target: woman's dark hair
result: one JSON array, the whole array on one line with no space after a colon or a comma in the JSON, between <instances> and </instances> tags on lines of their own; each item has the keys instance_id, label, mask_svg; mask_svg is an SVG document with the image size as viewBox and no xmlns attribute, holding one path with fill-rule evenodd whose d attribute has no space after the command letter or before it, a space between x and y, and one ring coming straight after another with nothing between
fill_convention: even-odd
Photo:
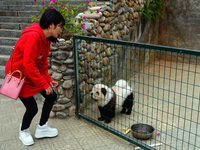
<instances>
[{"instance_id":1,"label":"woman's dark hair","mask_svg":"<svg viewBox=\"0 0 200 150\"><path fill-rule=\"evenodd\" d=\"M43 29L48 29L49 25L53 24L52 23L56 26L58 24L62 22L62 26L66 25L65 24L65 21L63 17L59 12L54 9L49 9L45 11L42 16L40 20L40 27ZM50 40L52 42L57 42L57 38L51 37L49 37L48 40Z\"/></svg>"}]
</instances>

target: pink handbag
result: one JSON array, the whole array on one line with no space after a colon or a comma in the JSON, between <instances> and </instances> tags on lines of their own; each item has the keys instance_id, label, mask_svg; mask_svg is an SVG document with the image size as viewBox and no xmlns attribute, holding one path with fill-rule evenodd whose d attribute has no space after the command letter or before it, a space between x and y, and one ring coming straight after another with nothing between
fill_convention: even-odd
<instances>
[{"instance_id":1,"label":"pink handbag","mask_svg":"<svg viewBox=\"0 0 200 150\"><path fill-rule=\"evenodd\" d=\"M23 76L21 71L17 70L13 71L11 75L11 68L12 64L13 52L11 55L10 67L9 74L7 74L2 85L0 90L0 94L2 94L11 98L17 100L17 98L18 98L23 86L25 81L24 80L26 76L22 79L22 75ZM18 72L20 74L20 78L17 78L13 76L14 73ZM14 51L14 48L13 49Z\"/></svg>"},{"instance_id":2,"label":"pink handbag","mask_svg":"<svg viewBox=\"0 0 200 150\"><path fill-rule=\"evenodd\" d=\"M21 71L17 70L13 71L13 72L11 75L10 73L6 75L5 79L0 90L0 93L13 99L17 100L17 98L18 98L23 86L25 81L24 82L24 77L22 80L22 75ZM20 74L20 78L17 78L12 75L16 72L18 72Z\"/></svg>"}]
</instances>

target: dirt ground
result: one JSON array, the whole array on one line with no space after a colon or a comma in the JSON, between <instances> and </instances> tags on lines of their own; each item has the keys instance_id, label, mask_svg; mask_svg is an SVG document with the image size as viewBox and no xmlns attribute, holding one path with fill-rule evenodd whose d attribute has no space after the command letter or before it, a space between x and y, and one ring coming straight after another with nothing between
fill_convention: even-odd
<instances>
[{"instance_id":1,"label":"dirt ground","mask_svg":"<svg viewBox=\"0 0 200 150\"><path fill-rule=\"evenodd\" d=\"M146 67L137 74L128 80L129 84L133 89L135 96L133 110L130 116L128 115L121 115L118 110L115 117L110 124L106 125L124 133L124 128L128 129L135 123L146 123L152 125L155 129L154 133L151 139L147 140L140 140L144 143L149 145L162 143L162 145L155 147L156 149L167 150L171 149L192 150L200 148L200 114L199 116L200 109L199 100L200 70L200 66L192 64L183 63L179 63L168 61L156 60L150 65ZM84 109L84 114L92 118L97 120L99 116L99 112L96 104L89 98L87 99L88 103L87 108ZM127 134L130 136L132 134Z\"/></svg>"}]
</instances>

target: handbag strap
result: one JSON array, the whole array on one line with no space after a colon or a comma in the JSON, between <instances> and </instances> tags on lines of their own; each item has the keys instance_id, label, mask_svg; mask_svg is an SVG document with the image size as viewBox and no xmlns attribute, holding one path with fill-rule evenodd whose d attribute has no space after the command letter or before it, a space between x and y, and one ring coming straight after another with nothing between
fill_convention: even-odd
<instances>
[{"instance_id":1,"label":"handbag strap","mask_svg":"<svg viewBox=\"0 0 200 150\"><path fill-rule=\"evenodd\" d=\"M13 52L15 47L13 47L13 50L11 54L10 65L9 75L10 73L11 75L11 68L12 64Z\"/></svg>"},{"instance_id":2,"label":"handbag strap","mask_svg":"<svg viewBox=\"0 0 200 150\"><path fill-rule=\"evenodd\" d=\"M16 47L13 47L13 50L11 54L10 64L10 68L9 73L11 76L11 69L13 56L14 48ZM26 74L22 80L24 80L25 79L27 75Z\"/></svg>"}]
</instances>

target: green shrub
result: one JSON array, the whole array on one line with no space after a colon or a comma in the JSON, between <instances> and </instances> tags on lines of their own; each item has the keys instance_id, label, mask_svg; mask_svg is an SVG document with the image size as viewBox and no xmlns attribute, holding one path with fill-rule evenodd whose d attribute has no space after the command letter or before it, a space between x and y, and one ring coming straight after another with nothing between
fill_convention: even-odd
<instances>
[{"instance_id":1,"label":"green shrub","mask_svg":"<svg viewBox=\"0 0 200 150\"><path fill-rule=\"evenodd\" d=\"M144 7L142 9L141 13L149 19L153 19L154 20L160 18L158 17L163 17L161 10L162 8L162 4L161 0L148 0L146 1L148 2L144 3Z\"/></svg>"},{"instance_id":2,"label":"green shrub","mask_svg":"<svg viewBox=\"0 0 200 150\"><path fill-rule=\"evenodd\" d=\"M88 3L90 3L90 1L86 1L85 3L80 3L79 5L75 6L70 5L70 3L66 0L58 1L60 0L51 0L48 2L43 1L45 0L32 0L37 3L41 8L39 11L41 13L30 16L32 17L32 22L37 22L40 20L41 16L46 9L55 9L60 12L63 16L65 20L66 23L64 27L63 28L63 33L70 35L76 34L77 35L82 35L84 27L84 26L86 24L82 23L85 18L81 17L80 19L75 19L76 16L80 13L84 12Z\"/></svg>"}]
</instances>

